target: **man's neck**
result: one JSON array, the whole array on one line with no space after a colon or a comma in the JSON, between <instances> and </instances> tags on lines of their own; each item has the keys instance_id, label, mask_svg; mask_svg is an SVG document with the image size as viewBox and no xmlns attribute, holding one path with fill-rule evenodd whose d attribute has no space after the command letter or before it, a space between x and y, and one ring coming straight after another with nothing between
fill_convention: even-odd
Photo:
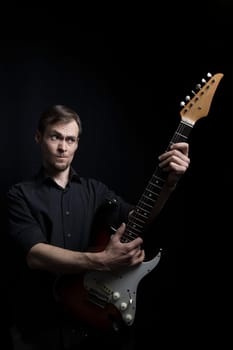
<instances>
[{"instance_id":1,"label":"man's neck","mask_svg":"<svg viewBox=\"0 0 233 350\"><path fill-rule=\"evenodd\" d=\"M63 188L65 188L66 187L69 180L69 177L65 174L64 173L64 172L59 173L61 174L57 174L57 175L52 177L55 182L60 186Z\"/></svg>"},{"instance_id":2,"label":"man's neck","mask_svg":"<svg viewBox=\"0 0 233 350\"><path fill-rule=\"evenodd\" d=\"M57 184L63 188L65 188L69 180L69 178L70 168L68 168L62 171L48 171L48 168L47 171L48 175L51 176L51 177Z\"/></svg>"}]
</instances>

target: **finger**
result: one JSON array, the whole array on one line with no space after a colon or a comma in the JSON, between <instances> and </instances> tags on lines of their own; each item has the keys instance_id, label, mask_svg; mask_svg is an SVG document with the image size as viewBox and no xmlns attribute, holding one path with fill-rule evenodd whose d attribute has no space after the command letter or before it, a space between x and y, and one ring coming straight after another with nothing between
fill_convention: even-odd
<instances>
[{"instance_id":1,"label":"finger","mask_svg":"<svg viewBox=\"0 0 233 350\"><path fill-rule=\"evenodd\" d=\"M180 143L175 143L171 145L170 149L173 150L178 150L182 153L186 155L188 155L189 149L189 144L185 142L178 142Z\"/></svg>"},{"instance_id":2,"label":"finger","mask_svg":"<svg viewBox=\"0 0 233 350\"><path fill-rule=\"evenodd\" d=\"M127 242L128 248L129 251L138 250L136 251L141 250L141 246L143 243L143 239L140 237L138 237L136 238L128 243Z\"/></svg>"},{"instance_id":3,"label":"finger","mask_svg":"<svg viewBox=\"0 0 233 350\"><path fill-rule=\"evenodd\" d=\"M181 159L181 160L186 161L189 159L188 156L181 152L180 150L174 149L175 150L168 151L160 156L159 157L159 161L173 161Z\"/></svg>"},{"instance_id":4,"label":"finger","mask_svg":"<svg viewBox=\"0 0 233 350\"><path fill-rule=\"evenodd\" d=\"M175 151L175 153L171 153L166 155L168 157L161 157L160 160L159 166L162 168L166 167L171 166L171 169L173 169L173 165L183 166L186 167L188 166L190 161L189 158L180 152L179 151Z\"/></svg>"},{"instance_id":5,"label":"finger","mask_svg":"<svg viewBox=\"0 0 233 350\"><path fill-rule=\"evenodd\" d=\"M144 261L145 257L145 251L143 250L139 250L141 251L137 251L131 260L131 265L133 265L131 266L136 265Z\"/></svg>"},{"instance_id":6,"label":"finger","mask_svg":"<svg viewBox=\"0 0 233 350\"><path fill-rule=\"evenodd\" d=\"M123 222L120 226L115 233L115 238L117 235L118 239L120 239L125 231L126 226L127 225Z\"/></svg>"},{"instance_id":7,"label":"finger","mask_svg":"<svg viewBox=\"0 0 233 350\"><path fill-rule=\"evenodd\" d=\"M178 175L182 174L186 171L187 167L187 166L178 165L175 163L170 163L167 167L163 167L163 171L166 172L173 173L174 175Z\"/></svg>"}]
</instances>

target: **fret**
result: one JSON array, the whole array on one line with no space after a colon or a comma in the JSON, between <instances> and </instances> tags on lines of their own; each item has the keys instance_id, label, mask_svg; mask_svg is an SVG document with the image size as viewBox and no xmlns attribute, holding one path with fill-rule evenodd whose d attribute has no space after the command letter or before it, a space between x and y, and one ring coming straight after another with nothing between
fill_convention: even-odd
<instances>
[{"instance_id":1,"label":"fret","mask_svg":"<svg viewBox=\"0 0 233 350\"><path fill-rule=\"evenodd\" d=\"M144 201L148 201L146 200L150 201L155 202L156 198L157 200L158 195L154 198L153 198L149 196L143 195L143 197Z\"/></svg>"},{"instance_id":2,"label":"fret","mask_svg":"<svg viewBox=\"0 0 233 350\"><path fill-rule=\"evenodd\" d=\"M124 234L121 239L121 242L128 242L133 240L138 237L138 232L134 232L130 230L129 230L128 226Z\"/></svg>"},{"instance_id":3,"label":"fret","mask_svg":"<svg viewBox=\"0 0 233 350\"><path fill-rule=\"evenodd\" d=\"M144 192L144 195L151 197L149 196L154 195L158 196L158 193L157 193L153 191L152 190L152 189L147 187Z\"/></svg>"},{"instance_id":4,"label":"fret","mask_svg":"<svg viewBox=\"0 0 233 350\"><path fill-rule=\"evenodd\" d=\"M128 231L126 232L130 232L136 235L137 237L138 235L142 230L143 226L141 224L140 226L135 224L135 223L131 224L128 224Z\"/></svg>"},{"instance_id":5,"label":"fret","mask_svg":"<svg viewBox=\"0 0 233 350\"><path fill-rule=\"evenodd\" d=\"M140 204L142 204L142 207L149 207L151 210L152 206L150 204L142 200L140 200Z\"/></svg>"},{"instance_id":6,"label":"fret","mask_svg":"<svg viewBox=\"0 0 233 350\"><path fill-rule=\"evenodd\" d=\"M193 127L193 125L186 122L182 120L181 120L177 129L172 138L170 143L169 144L167 149L171 148L170 147L173 143L182 142L187 142L187 140Z\"/></svg>"},{"instance_id":7,"label":"fret","mask_svg":"<svg viewBox=\"0 0 233 350\"><path fill-rule=\"evenodd\" d=\"M137 216L139 215L135 215L132 220L133 221L134 219L137 223L137 221L141 223L145 223L147 219L147 216L146 218L144 217L142 218L145 220L142 220L142 219Z\"/></svg>"},{"instance_id":8,"label":"fret","mask_svg":"<svg viewBox=\"0 0 233 350\"><path fill-rule=\"evenodd\" d=\"M184 141L187 140L188 136L187 138L186 136L182 134L177 132L176 135L176 137L180 139L181 141L183 138Z\"/></svg>"},{"instance_id":9,"label":"fret","mask_svg":"<svg viewBox=\"0 0 233 350\"><path fill-rule=\"evenodd\" d=\"M159 188L157 189L161 189L163 186L165 181L164 176L164 175L161 170L160 168L157 168L155 172L152 176L152 177L148 185L148 186L150 185L154 186L154 189ZM157 171L157 173L161 172L160 177L159 176L155 174ZM163 174L163 179L162 177Z\"/></svg>"},{"instance_id":10,"label":"fret","mask_svg":"<svg viewBox=\"0 0 233 350\"><path fill-rule=\"evenodd\" d=\"M136 207L133 213L130 218L131 219L135 218L136 217L140 217L139 219L140 221L140 218L144 219L145 222L148 218L150 214L150 211L147 210L147 211L144 209Z\"/></svg>"},{"instance_id":11,"label":"fret","mask_svg":"<svg viewBox=\"0 0 233 350\"><path fill-rule=\"evenodd\" d=\"M159 195L160 194L153 191L152 191L149 189L147 187L143 195L144 199L146 198L150 200L156 200Z\"/></svg>"}]
</instances>

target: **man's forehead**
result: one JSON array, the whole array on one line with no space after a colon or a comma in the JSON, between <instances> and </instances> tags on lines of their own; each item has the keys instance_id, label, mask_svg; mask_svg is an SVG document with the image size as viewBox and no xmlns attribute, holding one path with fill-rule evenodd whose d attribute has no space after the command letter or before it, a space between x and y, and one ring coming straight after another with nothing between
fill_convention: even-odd
<instances>
[{"instance_id":1,"label":"man's forehead","mask_svg":"<svg viewBox=\"0 0 233 350\"><path fill-rule=\"evenodd\" d=\"M74 121L73 121L66 123L62 122L58 122L53 124L48 125L47 127L47 131L51 132L52 131L57 132L63 135L74 135L78 134L79 128L76 122Z\"/></svg>"}]
</instances>

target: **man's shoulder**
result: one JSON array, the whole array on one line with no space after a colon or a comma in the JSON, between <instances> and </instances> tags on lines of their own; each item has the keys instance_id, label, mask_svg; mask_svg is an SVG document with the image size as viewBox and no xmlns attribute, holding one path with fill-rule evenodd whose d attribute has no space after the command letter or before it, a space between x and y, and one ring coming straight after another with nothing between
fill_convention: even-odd
<instances>
[{"instance_id":1,"label":"man's shoulder","mask_svg":"<svg viewBox=\"0 0 233 350\"><path fill-rule=\"evenodd\" d=\"M35 180L34 178L30 178L30 179L21 180L17 182L11 184L8 188L7 192L10 193L17 191L19 191L26 188L31 188L35 186Z\"/></svg>"}]
</instances>

